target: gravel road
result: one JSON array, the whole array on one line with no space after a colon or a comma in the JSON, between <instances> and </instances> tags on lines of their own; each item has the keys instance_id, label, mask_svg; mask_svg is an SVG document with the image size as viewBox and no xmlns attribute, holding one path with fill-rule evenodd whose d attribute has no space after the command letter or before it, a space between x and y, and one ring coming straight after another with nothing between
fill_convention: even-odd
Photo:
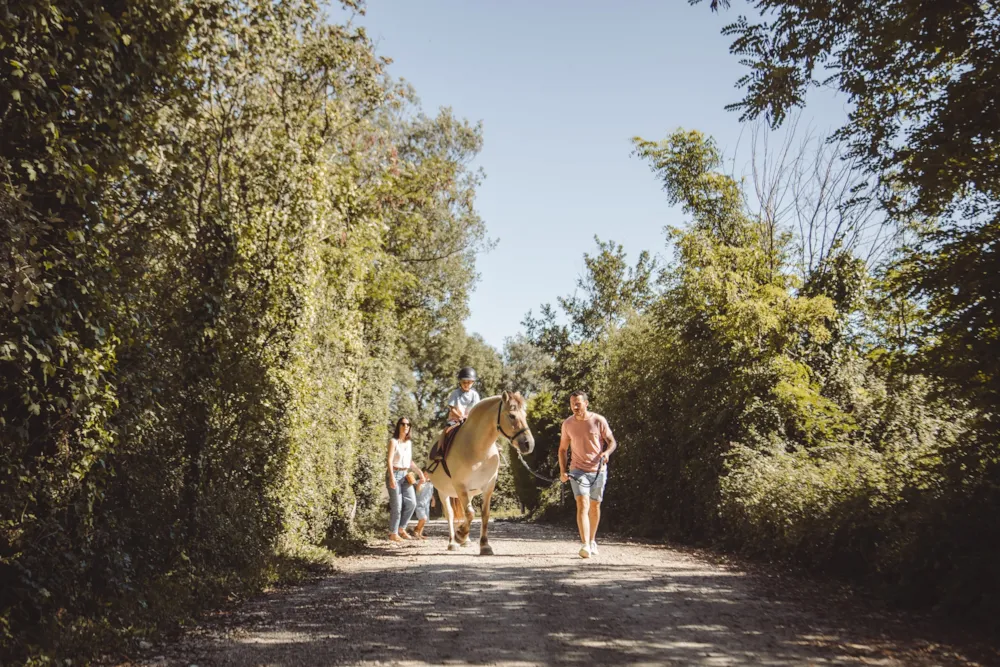
<instances>
[{"instance_id":1,"label":"gravel road","mask_svg":"<svg viewBox=\"0 0 1000 667\"><path fill-rule=\"evenodd\" d=\"M627 541L599 541L600 554L588 560L579 559L573 534L559 527L498 522L490 526L494 557L479 557L475 544L457 552L446 552L445 526L439 521L428 526L429 541L374 545L363 553L337 560L337 570L302 586L270 592L216 618L170 645L155 647L142 665L176 666L281 665L544 665L991 665L998 654L980 644L962 651L926 618L883 612L831 588L755 566L750 573L695 551Z\"/></svg>"}]
</instances>

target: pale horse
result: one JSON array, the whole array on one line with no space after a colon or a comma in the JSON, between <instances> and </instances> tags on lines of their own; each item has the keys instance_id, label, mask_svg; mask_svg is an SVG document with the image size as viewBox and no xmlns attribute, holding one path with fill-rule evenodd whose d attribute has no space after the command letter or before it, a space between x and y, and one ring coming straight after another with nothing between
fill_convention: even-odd
<instances>
[{"instance_id":1,"label":"pale horse","mask_svg":"<svg viewBox=\"0 0 1000 667\"><path fill-rule=\"evenodd\" d=\"M529 454L534 449L534 440L526 421L526 402L520 393L505 393L484 399L471 409L466 420L460 428L445 460L450 477L446 472L444 465L437 465L430 478L440 498L448 520L449 534L448 550L452 550L468 542L473 514L471 499L480 493L483 494L480 537L480 555L494 555L487 538L491 498L497 482L500 458L496 442L499 435L503 435L523 454ZM462 522L456 530L455 524L456 513Z\"/></svg>"}]
</instances>

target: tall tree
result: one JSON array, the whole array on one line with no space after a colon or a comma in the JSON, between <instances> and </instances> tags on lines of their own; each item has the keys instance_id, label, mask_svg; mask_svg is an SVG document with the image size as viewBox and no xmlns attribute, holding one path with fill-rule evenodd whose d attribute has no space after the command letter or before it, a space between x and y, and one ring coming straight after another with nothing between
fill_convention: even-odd
<instances>
[{"instance_id":1,"label":"tall tree","mask_svg":"<svg viewBox=\"0 0 1000 667\"><path fill-rule=\"evenodd\" d=\"M894 216L931 223L899 276L901 285L927 300L929 308L927 368L953 379L956 389L988 415L1000 411L1000 342L997 324L1000 313L1000 170L1000 30L1000 6L993 2L899 0L854 2L785 0L756 0L753 4L767 20L755 21L743 16L723 31L736 37L730 49L752 70L739 81L746 89L746 97L734 106L745 120L763 116L775 125L783 121L793 107L803 106L808 89L832 82L847 95L853 109L838 135L882 184L881 201ZM982 422L993 438L1000 437L999 420L992 416ZM711 0L712 10L729 6L729 0Z\"/></svg>"}]
</instances>

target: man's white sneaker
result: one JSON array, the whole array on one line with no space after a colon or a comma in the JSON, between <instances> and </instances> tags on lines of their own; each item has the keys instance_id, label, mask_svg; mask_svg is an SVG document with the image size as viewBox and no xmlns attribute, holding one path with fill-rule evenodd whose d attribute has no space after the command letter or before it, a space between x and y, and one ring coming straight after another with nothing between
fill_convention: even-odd
<instances>
[{"instance_id":1,"label":"man's white sneaker","mask_svg":"<svg viewBox=\"0 0 1000 667\"><path fill-rule=\"evenodd\" d=\"M596 542L597 541L592 541L589 550L591 555L596 556L598 555L598 548Z\"/></svg>"},{"instance_id":2,"label":"man's white sneaker","mask_svg":"<svg viewBox=\"0 0 1000 667\"><path fill-rule=\"evenodd\" d=\"M580 549L579 553L580 557L585 559L590 557L591 551L588 545L584 544Z\"/></svg>"}]
</instances>

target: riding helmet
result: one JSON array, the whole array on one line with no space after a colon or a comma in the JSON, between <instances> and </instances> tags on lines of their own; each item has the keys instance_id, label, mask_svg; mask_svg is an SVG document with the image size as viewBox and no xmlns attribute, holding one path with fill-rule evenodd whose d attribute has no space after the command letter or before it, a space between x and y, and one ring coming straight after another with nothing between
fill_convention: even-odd
<instances>
[{"instance_id":1,"label":"riding helmet","mask_svg":"<svg viewBox=\"0 0 1000 667\"><path fill-rule=\"evenodd\" d=\"M463 367L458 373L458 381L467 380L477 381L477 375L475 369L471 367Z\"/></svg>"}]
</instances>

